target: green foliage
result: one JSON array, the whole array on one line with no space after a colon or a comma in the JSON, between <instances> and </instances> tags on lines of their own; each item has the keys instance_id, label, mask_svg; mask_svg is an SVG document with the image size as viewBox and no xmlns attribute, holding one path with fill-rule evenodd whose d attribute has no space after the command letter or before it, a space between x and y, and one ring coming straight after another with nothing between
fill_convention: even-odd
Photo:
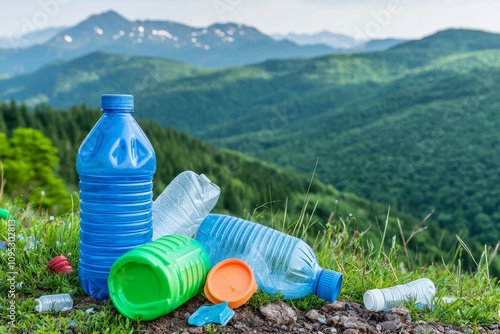
<instances>
[{"instance_id":1,"label":"green foliage","mask_svg":"<svg viewBox=\"0 0 500 334\"><path fill-rule=\"evenodd\" d=\"M204 326L204 328L208 334L224 334L224 332L218 330L216 327L209 324L209 325Z\"/></svg>"},{"instance_id":2,"label":"green foliage","mask_svg":"<svg viewBox=\"0 0 500 334\"><path fill-rule=\"evenodd\" d=\"M37 130L29 128L17 128L12 132L12 136L8 141L6 134L0 132L0 161L3 167L3 179L5 180L4 193L11 198L15 198L30 203L35 203L43 208L50 208L57 212L62 212L70 209L71 201L65 189L63 180L55 176L55 169L58 167L59 161L57 149L53 146L50 140Z\"/></svg>"},{"instance_id":3,"label":"green foliage","mask_svg":"<svg viewBox=\"0 0 500 334\"><path fill-rule=\"evenodd\" d=\"M261 307L269 303L277 301L281 301L284 300L283 296L279 293L275 296L270 295L260 290L257 290L245 305L249 307L255 312Z\"/></svg>"}]
</instances>

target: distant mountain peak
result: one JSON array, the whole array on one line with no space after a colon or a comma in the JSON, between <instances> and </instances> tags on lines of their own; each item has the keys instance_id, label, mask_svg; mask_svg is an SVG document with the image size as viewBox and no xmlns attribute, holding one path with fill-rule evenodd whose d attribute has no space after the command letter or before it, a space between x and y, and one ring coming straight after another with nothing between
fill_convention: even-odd
<instances>
[{"instance_id":1,"label":"distant mountain peak","mask_svg":"<svg viewBox=\"0 0 500 334\"><path fill-rule=\"evenodd\" d=\"M235 31L244 31L248 32L257 33L259 34L267 37L267 35L265 35L256 28L252 26L245 25L240 23L229 22L227 23L215 23L207 27L207 29L212 29L227 30L229 29Z\"/></svg>"},{"instance_id":2,"label":"distant mountain peak","mask_svg":"<svg viewBox=\"0 0 500 334\"><path fill-rule=\"evenodd\" d=\"M218 23L205 27L194 27L169 21L129 20L112 9L89 17L76 25L61 31L45 43L40 45L35 49L27 48L22 51L0 51L0 73L23 73L35 70L43 65L56 60L67 60L82 56L94 51L105 51L113 53L159 57L207 67L222 67L244 65L274 59L300 58L322 56L337 51L324 45L314 46L302 46L291 42L275 41L254 27L236 23Z\"/></svg>"},{"instance_id":3,"label":"distant mountain peak","mask_svg":"<svg viewBox=\"0 0 500 334\"><path fill-rule=\"evenodd\" d=\"M90 16L87 20L92 20L97 18L100 19L119 19L128 21L130 20L128 20L117 12L113 10L109 10L99 14L95 14Z\"/></svg>"},{"instance_id":4,"label":"distant mountain peak","mask_svg":"<svg viewBox=\"0 0 500 334\"><path fill-rule=\"evenodd\" d=\"M113 10L110 10L99 14L95 14L89 17L85 20L81 22L73 28L80 26L97 25L107 25L105 26L130 24L132 22L120 15L120 14Z\"/></svg>"},{"instance_id":5,"label":"distant mountain peak","mask_svg":"<svg viewBox=\"0 0 500 334\"><path fill-rule=\"evenodd\" d=\"M295 33L281 34L276 34L272 36L279 40L283 39L287 39L291 41L300 45L316 45L321 44L338 49L350 49L356 46L356 40L349 36L342 34L337 33L333 33L327 30L324 30L317 33L309 34L299 34Z\"/></svg>"},{"instance_id":6,"label":"distant mountain peak","mask_svg":"<svg viewBox=\"0 0 500 334\"><path fill-rule=\"evenodd\" d=\"M452 53L460 51L468 51L492 49L500 49L500 35L480 30L460 29L454 28L439 31L429 36L427 36L419 40L409 41L392 48L397 51L407 49L424 51L427 49L432 48L441 54L446 53Z\"/></svg>"},{"instance_id":7,"label":"distant mountain peak","mask_svg":"<svg viewBox=\"0 0 500 334\"><path fill-rule=\"evenodd\" d=\"M240 23L230 22L226 22L228 23L216 23L212 24L207 28L229 28L227 27L236 28L251 28L248 26L244 25Z\"/></svg>"}]
</instances>

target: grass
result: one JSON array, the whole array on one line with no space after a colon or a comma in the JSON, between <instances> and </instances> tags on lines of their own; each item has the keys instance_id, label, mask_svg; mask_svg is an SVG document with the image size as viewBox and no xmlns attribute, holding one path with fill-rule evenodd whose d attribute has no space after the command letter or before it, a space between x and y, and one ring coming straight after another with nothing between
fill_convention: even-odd
<instances>
[{"instance_id":1,"label":"grass","mask_svg":"<svg viewBox=\"0 0 500 334\"><path fill-rule=\"evenodd\" d=\"M472 256L461 238L452 263L432 263L424 265L411 263L411 243L402 230L403 242L398 242L397 236L381 234L381 239L388 238L393 241L389 248L376 247L374 241L365 238L365 231L354 230L355 217L337 217L337 203L328 221L323 223L315 219L314 212L308 213L304 209L296 220L285 214L273 214L260 207L250 218L264 223L309 241L316 253L321 265L343 273L344 281L339 300L362 303L363 293L369 289L386 287L404 283L423 277L429 277L435 284L438 290L431 308L422 309L407 303L413 319L474 327L500 322L500 286L498 280L490 275L488 265L498 250L485 249L481 257L474 260L476 267L473 272L466 272L462 266L462 258ZM80 286L77 274L79 239L79 219L77 214L72 212L56 217L38 213L37 209L30 206L24 207L11 203L3 203L2 207L10 210L12 220L0 220L0 239L5 240L9 239L9 221L14 226L15 242L0 254L0 315L2 319L0 332L27 333L133 333L145 331L145 324L128 320L117 312L110 301L95 304L81 303L85 296ZM35 299L43 294L70 293L75 301L75 307L67 313L39 313L34 310ZM54 274L47 269L47 264L52 257L65 254L76 270L70 275ZM303 310L320 307L324 302L314 295L300 299L287 301L293 307ZM279 296L270 296L258 291L247 304L253 310L271 301L283 299ZM321 224L323 230L316 236L310 236L308 232L314 224ZM15 306L15 326L9 325L11 300ZM412 231L405 231L408 236L414 236L423 226L419 225ZM12 276L14 277L15 295L9 297ZM9 262L9 249L15 254L15 262ZM9 274L11 263L18 274ZM457 298L453 303L446 302L446 297ZM205 331L215 333L213 327L205 327Z\"/></svg>"}]
</instances>

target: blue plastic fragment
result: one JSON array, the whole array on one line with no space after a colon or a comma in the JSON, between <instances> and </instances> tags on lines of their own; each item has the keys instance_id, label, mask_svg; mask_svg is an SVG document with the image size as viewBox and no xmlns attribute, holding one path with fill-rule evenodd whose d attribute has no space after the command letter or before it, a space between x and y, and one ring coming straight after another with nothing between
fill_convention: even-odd
<instances>
[{"instance_id":1,"label":"blue plastic fragment","mask_svg":"<svg viewBox=\"0 0 500 334\"><path fill-rule=\"evenodd\" d=\"M227 324L232 317L233 317L235 313L232 309L228 307L228 301L222 303L211 306L202 306L194 313L189 317L188 322L190 325L201 326L214 323L219 324L223 326Z\"/></svg>"},{"instance_id":2,"label":"blue plastic fragment","mask_svg":"<svg viewBox=\"0 0 500 334\"><path fill-rule=\"evenodd\" d=\"M7 245L5 241L1 241L0 239L0 249L1 251L5 251L7 247Z\"/></svg>"}]
</instances>

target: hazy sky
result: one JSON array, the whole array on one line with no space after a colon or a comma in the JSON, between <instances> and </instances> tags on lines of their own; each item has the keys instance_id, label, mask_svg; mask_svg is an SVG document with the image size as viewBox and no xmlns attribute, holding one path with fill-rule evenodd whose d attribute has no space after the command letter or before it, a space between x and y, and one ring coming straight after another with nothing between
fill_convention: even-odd
<instances>
[{"instance_id":1,"label":"hazy sky","mask_svg":"<svg viewBox=\"0 0 500 334\"><path fill-rule=\"evenodd\" d=\"M146 19L171 20L197 26L205 26L215 22L225 22L230 21L252 25L266 33L313 33L325 30L366 38L381 38L390 37L419 38L450 27L472 28L496 32L500 32L500 0L494 0L260 0L93 0L0 0L0 35L20 34L33 27L42 28L53 26L73 25L93 14L113 9L129 19Z\"/></svg>"}]
</instances>

